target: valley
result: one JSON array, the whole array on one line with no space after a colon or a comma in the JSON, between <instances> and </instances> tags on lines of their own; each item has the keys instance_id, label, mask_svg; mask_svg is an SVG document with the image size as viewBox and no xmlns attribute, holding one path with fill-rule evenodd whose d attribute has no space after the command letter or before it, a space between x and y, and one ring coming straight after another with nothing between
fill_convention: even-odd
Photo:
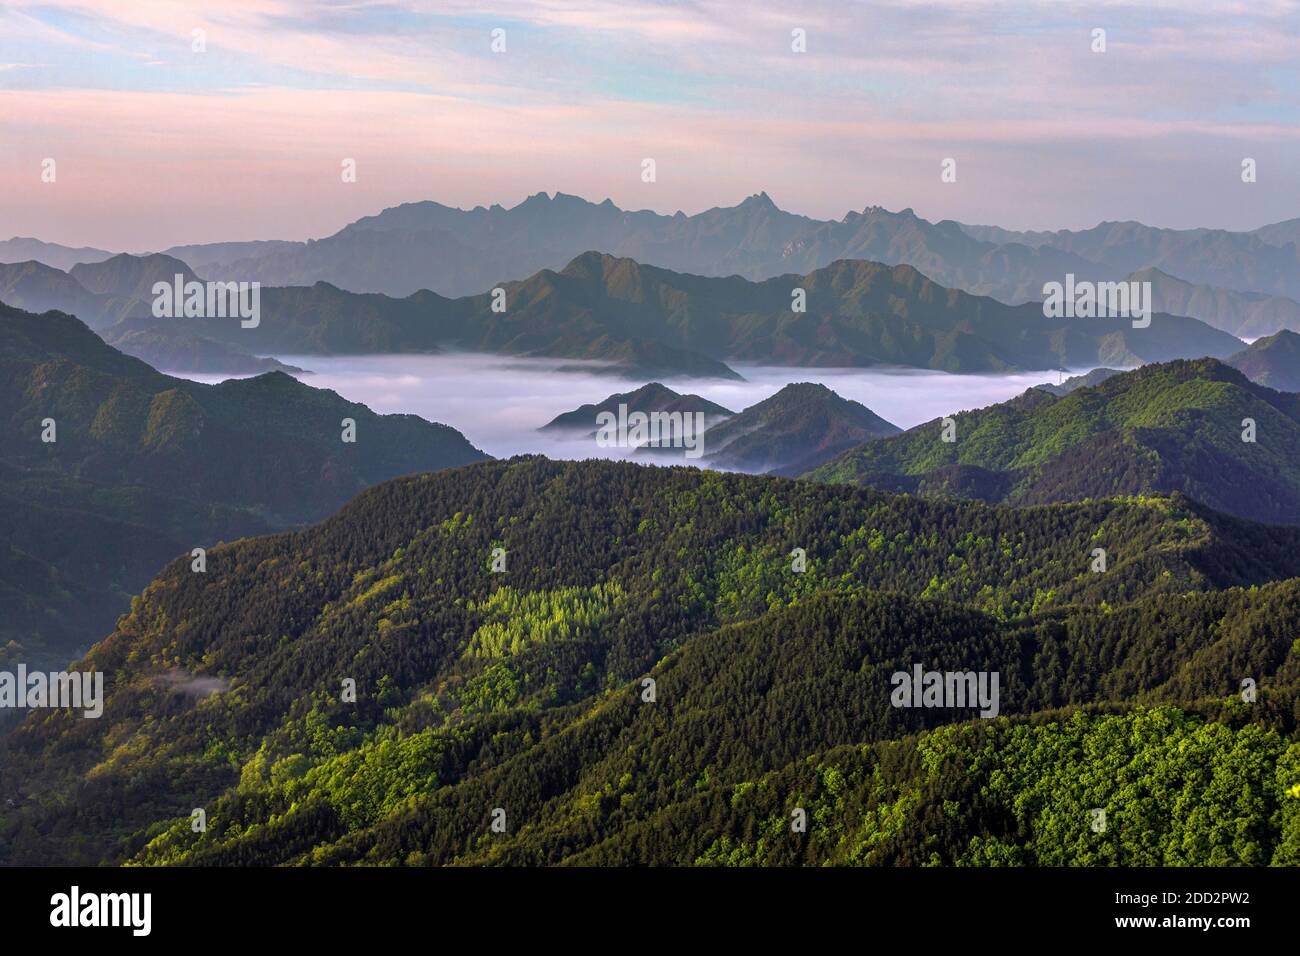
<instances>
[{"instance_id":1,"label":"valley","mask_svg":"<svg viewBox=\"0 0 1300 956\"><path fill-rule=\"evenodd\" d=\"M556 459L599 457L626 458L629 450L598 447L594 442L561 430L537 431L555 418L589 402L594 405L619 392L631 392L647 382L609 374L598 368L557 370L557 360L505 357L472 353L431 355L315 356L288 353L276 355L280 362L312 369L301 381L314 387L328 389L383 414L405 413L452 423L476 445L495 457L540 453ZM692 393L734 412L758 403L792 382L808 381L822 384L844 398L859 402L887 420L907 427L957 410L981 407L1010 398L1037 384L1058 377L1054 369L995 375L958 375L935 371L887 367L867 369L814 369L737 364L743 380L707 379L669 380L664 384L678 393ZM182 372L180 376L211 384L226 380L226 375ZM596 430L594 411L588 433Z\"/></svg>"}]
</instances>

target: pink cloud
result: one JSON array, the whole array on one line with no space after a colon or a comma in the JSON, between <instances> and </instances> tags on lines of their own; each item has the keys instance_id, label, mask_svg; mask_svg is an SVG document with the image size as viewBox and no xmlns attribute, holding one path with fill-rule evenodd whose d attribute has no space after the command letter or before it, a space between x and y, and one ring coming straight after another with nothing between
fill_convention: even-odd
<instances>
[{"instance_id":1,"label":"pink cloud","mask_svg":"<svg viewBox=\"0 0 1300 956\"><path fill-rule=\"evenodd\" d=\"M351 34L330 30L310 0L250 0L219 5L159 0L67 0L104 29L87 38L39 22L33 0L13 0L0 22L0 50L87 51L97 68L51 89L20 88L36 70L0 69L0 111L7 131L0 158L6 233L132 249L218 239L321 236L390 204L426 198L457 205L516 202L532 192L561 190L634 208L696 212L764 189L793 211L833 218L870 203L914 208L926 215L1039 227L1145 215L1168 222L1179 215L1206 224L1300 213L1282 182L1296 175L1297 95L1271 86L1257 67L1300 62L1300 38L1284 15L1296 4L1274 0L1231 22L1210 13L1237 5L1205 2L1203 17L1138 28L1124 20L1146 9L1135 2L1088 7L1078 22L1020 34L997 26L1073 9L1049 2L810 3L797 7L757 0L743 11L720 0L667 4L636 0L612 8L594 0L524 0L495 6L503 21L535 28L513 33L508 56L489 57L481 4L460 0L394 5L417 12L463 17L427 31ZM162 68L135 90L114 55L137 69L175 44L187 72ZM1247 148L1267 173L1253 194L1237 197L1225 183ZM1105 57L1089 53L1087 28L1095 16L1115 25ZM191 28L207 28L211 60L187 61ZM963 172L953 188L939 189L937 167L945 156L958 157ZM56 185L39 183L40 160L49 155L60 163ZM809 54L788 50L792 26L809 29ZM338 166L345 156L359 161L359 182L342 184ZM163 92L181 75L200 78L194 92ZM658 161L658 183L640 182L640 160ZM234 87L245 66L260 85Z\"/></svg>"}]
</instances>

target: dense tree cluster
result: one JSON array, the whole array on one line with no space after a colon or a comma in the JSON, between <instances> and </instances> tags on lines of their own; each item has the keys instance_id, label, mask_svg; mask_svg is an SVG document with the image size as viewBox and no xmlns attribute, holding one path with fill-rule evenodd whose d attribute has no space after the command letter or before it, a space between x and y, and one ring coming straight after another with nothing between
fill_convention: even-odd
<instances>
[{"instance_id":1,"label":"dense tree cluster","mask_svg":"<svg viewBox=\"0 0 1300 956\"><path fill-rule=\"evenodd\" d=\"M610 463L523 458L396 480L370 489L316 528L213 547L203 574L183 559L170 564L84 662L107 673L110 693L100 721L34 713L10 738L0 766L0 858L10 862L276 863L645 862L1095 862L1170 859L1270 862L1294 852L1283 809L1286 789L1300 782L1289 746L1299 716L1300 530L1228 519L1182 498L1130 498L1012 509L788 480ZM1161 826L1105 850L1080 842L1052 852L1053 839L1088 824L1027 796L1070 774L1114 781L1109 758L1078 757L1079 740L1154 741L1138 765L1160 775L1160 799L1141 811ZM970 709L893 707L890 675L913 669L1000 674L1000 717L986 721ZM1149 729L1162 720L1206 751L1223 780L1241 779L1241 804L1211 804L1218 817L1165 813L1205 786L1195 758ZM1123 821L1152 779L1139 776L1126 793L1075 795ZM795 798L810 820L802 843L776 840ZM1232 811L1251 840L1226 853L1220 815ZM204 697L177 688L194 676L218 679L222 689ZM968 760L955 783L934 758ZM1108 549L1107 571L1091 569L1096 547ZM489 828L493 809L506 811L505 833ZM204 807L208 829L195 832L190 813ZM1258 690L1251 704L1240 696L1246 677Z\"/></svg>"},{"instance_id":2,"label":"dense tree cluster","mask_svg":"<svg viewBox=\"0 0 1300 956\"><path fill-rule=\"evenodd\" d=\"M941 441L942 423L936 420L913 428L899 436L868 442L809 472L817 480L857 483L894 491L962 497L1024 505L1120 495L1182 493L1214 509L1258 521L1300 525L1300 395L1280 392L1251 382L1239 371L1212 359L1149 365L1058 397L1036 387L1010 401L951 416L954 441Z\"/></svg>"}]
</instances>

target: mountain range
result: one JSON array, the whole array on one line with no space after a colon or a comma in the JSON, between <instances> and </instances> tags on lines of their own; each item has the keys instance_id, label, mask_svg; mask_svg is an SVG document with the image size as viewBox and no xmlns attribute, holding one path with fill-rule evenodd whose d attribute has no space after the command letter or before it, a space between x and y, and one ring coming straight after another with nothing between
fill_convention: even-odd
<instances>
[{"instance_id":1,"label":"mountain range","mask_svg":"<svg viewBox=\"0 0 1300 956\"><path fill-rule=\"evenodd\" d=\"M1223 363L1237 369L1253 382L1279 391L1300 392L1300 334L1284 330L1273 335L1255 340L1245 349L1225 359ZM1121 374L1123 370L1106 368L1096 368L1083 375L1067 378L1058 385L1046 383L1036 387L1060 397L1079 388L1096 385L1110 377Z\"/></svg>"},{"instance_id":2,"label":"mountain range","mask_svg":"<svg viewBox=\"0 0 1300 956\"><path fill-rule=\"evenodd\" d=\"M89 263L74 263L68 272L34 261L0 265L0 302L31 312L59 311L76 316L121 351L167 371L212 374L244 375L273 370L300 371L271 359L255 356L235 342L218 342L206 336L178 329L173 321L152 317L153 284L160 281L171 284L179 274L185 282L198 278L185 262L159 255L140 257L118 254Z\"/></svg>"},{"instance_id":3,"label":"mountain range","mask_svg":"<svg viewBox=\"0 0 1300 956\"><path fill-rule=\"evenodd\" d=\"M594 461L561 463L529 457L398 479L364 492L330 520L307 530L213 547L206 576L173 560L80 665L109 675L102 719L85 721L63 710L35 711L5 740L0 782L0 862L228 865L667 863L684 864L1293 864L1300 859L1300 810L1285 792L1295 782L1291 734L1300 681L1293 626L1300 603L1300 531L1226 518L1177 494L1015 509L786 480ZM999 674L998 715L891 704L891 672L928 669ZM1259 682L1259 702L1245 706L1237 696L1242 673ZM1098 835L1089 828L1095 806L1119 824ZM1103 574L1089 567L1099 545L1112 555ZM789 826L796 809L807 814L806 834ZM491 571L494 548L505 553L504 572ZM206 827L191 826L193 808L205 808Z\"/></svg>"},{"instance_id":4,"label":"mountain range","mask_svg":"<svg viewBox=\"0 0 1300 956\"><path fill-rule=\"evenodd\" d=\"M225 242L136 256L15 239L1 244L0 339L0 669L70 667L104 676L102 717L46 707L0 717L0 865L421 866L517 865L1296 866L1300 863L1300 341L1294 330L1300 219L1245 233L1106 223L1085 231L1016 232L870 208L827 222L783 212L764 194L695 216L665 216L539 193L513 209L405 204L315 242ZM703 412L703 467L663 467L668 450L639 448L631 461L492 460L455 429L410 415L386 415L295 379L271 356L459 351L554 358L651 383L536 423L545 435L590 436L600 411ZM737 379L750 364L811 368L889 365L981 374L1091 367L1089 373L903 430L822 385L797 381L739 412L663 384L670 375ZM1149 281L1161 306L1145 329L1125 319L1048 319L1041 284L1065 277ZM152 286L175 278L262 281L258 321L153 317ZM209 386L158 372L153 363L200 374L266 373ZM939 677L940 701L920 692L924 674Z\"/></svg>"},{"instance_id":5,"label":"mountain range","mask_svg":"<svg viewBox=\"0 0 1300 956\"><path fill-rule=\"evenodd\" d=\"M859 403L842 398L826 386L813 383L792 383L780 389L777 393L737 413L695 395L682 395L659 383L651 383L631 392L616 394L558 416L538 431L579 434L594 439L598 437L597 417L603 413L618 417L620 406L630 413L704 414L702 439L698 444L699 455L689 455L678 434L670 432L658 440L648 439L636 449L639 458L660 463L686 463L725 471L801 473L862 442L902 431Z\"/></svg>"},{"instance_id":6,"label":"mountain range","mask_svg":"<svg viewBox=\"0 0 1300 956\"><path fill-rule=\"evenodd\" d=\"M1054 251L1085 260L1113 279L1144 269L1155 269L1194 284L1294 298L1300 297L1300 276L1295 267L1298 251L1293 220L1247 233L1205 228L1178 230L1154 228L1136 221L1104 222L1085 230L1062 230L1046 232L1015 232L994 227L960 226L961 230L979 241Z\"/></svg>"},{"instance_id":7,"label":"mountain range","mask_svg":"<svg viewBox=\"0 0 1300 956\"><path fill-rule=\"evenodd\" d=\"M209 386L167 376L109 346L75 318L57 312L38 315L0 305L0 511L4 534L0 557L0 647L11 641L33 654L70 655L99 639L163 562L195 547L320 520L368 485L399 475L479 461L487 457L453 429L408 415L380 416L329 391L310 388L279 372ZM345 417L355 422L355 441L344 441Z\"/></svg>"},{"instance_id":8,"label":"mountain range","mask_svg":"<svg viewBox=\"0 0 1300 956\"><path fill-rule=\"evenodd\" d=\"M1088 230L1028 232L921 219L910 209L894 212L872 205L837 220L819 220L781 210L765 192L753 195L734 207L718 207L693 215L621 210L608 200L597 203L566 194L539 192L510 209L499 205L463 210L428 201L403 204L363 218L320 240L234 242L174 247L164 251L210 279L259 281L268 286L311 286L320 281L356 292L379 292L401 298L426 289L448 297L465 296L548 269L558 270L584 252L594 250L670 270L717 277L737 275L753 280L813 272L843 258L911 265L940 284L1016 304L1041 299L1043 285L1072 273L1081 280L1117 280L1140 270L1159 270L1173 287L1180 283L1213 288L1196 292L1205 312L1185 313L1171 307L1184 293L1172 288L1161 310L1207 319L1218 314L1225 330L1269 335L1295 318L1288 303L1261 306L1257 298L1234 299L1233 292L1300 300L1300 241L1294 219L1245 233L1211 229L1172 230L1131 222L1104 222ZM0 242L0 262L41 261L59 268L109 257L101 250L76 250L23 238Z\"/></svg>"},{"instance_id":9,"label":"mountain range","mask_svg":"<svg viewBox=\"0 0 1300 956\"><path fill-rule=\"evenodd\" d=\"M75 315L92 328L102 328L122 318L121 311L130 312L129 306L123 310L123 303L116 303L87 289L67 272L34 260L12 264L0 264L0 301L12 307L35 313L50 311L60 311Z\"/></svg>"},{"instance_id":10,"label":"mountain range","mask_svg":"<svg viewBox=\"0 0 1300 956\"><path fill-rule=\"evenodd\" d=\"M139 359L159 370L172 373L235 376L249 376L278 370L293 375L305 374L305 370L270 357L259 357L231 345L178 329L170 319L125 319L104 329L100 333L105 342L123 353Z\"/></svg>"},{"instance_id":11,"label":"mountain range","mask_svg":"<svg viewBox=\"0 0 1300 956\"><path fill-rule=\"evenodd\" d=\"M808 473L815 480L854 483L910 493L949 495L1022 505L1121 495L1158 495L1178 491L1219 510L1259 521L1300 525L1300 394L1279 392L1252 382L1236 369L1211 359L1145 366L1057 396L1035 387L1008 402L950 416L952 441L944 440L945 423L939 419L920 425L892 438L869 442Z\"/></svg>"},{"instance_id":12,"label":"mountain range","mask_svg":"<svg viewBox=\"0 0 1300 956\"><path fill-rule=\"evenodd\" d=\"M647 445L638 451L646 460L695 464L719 470L761 473L800 474L865 441L898 433L902 430L854 400L846 400L824 385L813 383L791 383L765 399L722 421L709 425L701 443L702 455L697 459L688 458L684 449L665 443Z\"/></svg>"},{"instance_id":13,"label":"mountain range","mask_svg":"<svg viewBox=\"0 0 1300 956\"><path fill-rule=\"evenodd\" d=\"M426 352L450 349L599 361L630 377L678 376L739 378L727 363L849 367L881 364L970 372L1106 364L1131 365L1182 357L1227 357L1242 348L1239 340L1196 320L1156 313L1147 328L1133 328L1129 318L1048 318L1039 304L1013 306L939 285L911 267L847 259L807 274L752 282L738 277L712 278L673 272L592 251L573 260L560 273L547 270L474 296L449 299L424 291L403 299L347 292L327 284L260 290L260 321L250 329L235 319L180 317L168 321L182 333L260 355L333 353ZM152 301L140 292L170 277L181 265L171 257L121 257L77 267L78 279L42 267L42 290L56 288L72 302L87 294L99 297L89 306L104 331L127 316L149 315ZM26 275L36 271L29 265L9 268ZM47 305L58 298L47 291L39 301Z\"/></svg>"},{"instance_id":14,"label":"mountain range","mask_svg":"<svg viewBox=\"0 0 1300 956\"><path fill-rule=\"evenodd\" d=\"M72 247L46 242L30 237L14 237L7 240L0 240L0 263L21 263L34 261L65 272L80 263L98 262L111 257L115 253L91 247Z\"/></svg>"},{"instance_id":15,"label":"mountain range","mask_svg":"<svg viewBox=\"0 0 1300 956\"><path fill-rule=\"evenodd\" d=\"M1174 277L1154 268L1147 268L1131 274L1128 281L1151 282L1151 305L1154 310L1192 317L1238 337L1249 338L1268 336L1282 330L1300 331L1300 303L1292 298L1234 291L1202 284L1196 285Z\"/></svg>"}]
</instances>

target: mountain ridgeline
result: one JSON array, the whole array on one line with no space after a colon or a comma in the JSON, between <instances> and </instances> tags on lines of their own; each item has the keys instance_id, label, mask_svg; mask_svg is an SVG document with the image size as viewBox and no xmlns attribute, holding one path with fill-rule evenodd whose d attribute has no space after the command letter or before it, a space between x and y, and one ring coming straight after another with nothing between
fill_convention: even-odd
<instances>
[{"instance_id":1,"label":"mountain ridgeline","mask_svg":"<svg viewBox=\"0 0 1300 956\"><path fill-rule=\"evenodd\" d=\"M370 484L403 474L470 463L486 458L455 430L408 415L380 416L329 391L312 389L279 372L209 386L170 377L108 346L77 319L58 313L35 315L0 305L0 497L6 534L1 558L7 570L0 588L0 648L12 640L27 652L69 654L86 648L110 629L115 616L166 560L196 547L320 520ZM354 422L353 441L344 440L346 418Z\"/></svg>"},{"instance_id":2,"label":"mountain ridgeline","mask_svg":"<svg viewBox=\"0 0 1300 956\"><path fill-rule=\"evenodd\" d=\"M1051 251L1085 260L1111 279L1150 268L1195 285L1300 299L1300 274L1295 267L1300 249L1294 235L1294 220L1246 233L1204 228L1179 230L1155 228L1136 221L1106 221L1090 229L1043 232L1015 232L994 227L960 226L963 231L977 240Z\"/></svg>"},{"instance_id":3,"label":"mountain ridgeline","mask_svg":"<svg viewBox=\"0 0 1300 956\"><path fill-rule=\"evenodd\" d=\"M701 442L697 464L716 469L754 473L799 474L863 442L902 431L858 402L844 399L826 386L814 383L794 383L737 414L708 427ZM639 450L646 458L660 463L690 461L686 451L666 439Z\"/></svg>"},{"instance_id":4,"label":"mountain ridgeline","mask_svg":"<svg viewBox=\"0 0 1300 956\"><path fill-rule=\"evenodd\" d=\"M1148 366L1055 396L1037 387L1010 401L950 416L951 426L937 419L885 440L869 442L807 473L813 480L854 483L910 493L949 495L1022 505L1119 495L1183 493L1215 509L1259 521L1300 525L1300 394L1278 392L1250 381L1236 369L1211 359Z\"/></svg>"},{"instance_id":5,"label":"mountain ridgeline","mask_svg":"<svg viewBox=\"0 0 1300 956\"><path fill-rule=\"evenodd\" d=\"M912 267L844 260L817 272L754 283L740 278L710 278L676 273L593 252L574 260L561 272L545 271L522 281L501 283L503 299L490 293L450 301L424 292L399 301L379 296L358 297L327 286L262 290L262 321L256 329L242 329L237 322L183 319L179 326L265 354L397 351L448 349L619 361L629 368L671 366L677 375L736 377L725 363L737 362L812 367L860 367L883 364L965 373L1102 364L1132 365L1181 357L1228 356L1242 349L1241 341L1192 319L1156 314L1147 328L1134 328L1128 318L1054 319L1045 317L1041 305L1011 306L937 285ZM795 290L802 290L806 311L794 311Z\"/></svg>"},{"instance_id":6,"label":"mountain ridgeline","mask_svg":"<svg viewBox=\"0 0 1300 956\"><path fill-rule=\"evenodd\" d=\"M1041 304L1011 305L941 285L912 266L844 259L804 274L789 274L757 282L734 276L715 278L676 272L601 253L588 251L558 271L544 270L521 280L503 281L478 294L451 299L423 290L404 298L348 292L322 281L308 287L268 287L260 290L259 320L252 326L231 318L180 316L167 321L180 333L257 355L431 352L450 349L604 362L628 377L739 377L728 362L827 368L890 365L969 373L1102 365L1130 366L1176 358L1226 357L1242 349L1240 340L1197 320L1157 312L1146 327L1134 327L1130 318L1048 318ZM44 266L37 296L15 278L7 284L25 303L94 315L88 322L111 338L114 323L150 315L151 300L139 292L153 280L170 282L179 263L167 257L120 257L77 268L77 274L100 293ZM0 267L25 274L26 267Z\"/></svg>"},{"instance_id":7,"label":"mountain ridgeline","mask_svg":"<svg viewBox=\"0 0 1300 956\"><path fill-rule=\"evenodd\" d=\"M1153 310L1196 318L1214 327L1243 338L1267 336L1283 330L1300 331L1300 301L1291 298L1190 283L1154 268L1147 268L1134 273L1128 277L1130 281L1151 282Z\"/></svg>"},{"instance_id":8,"label":"mountain ridgeline","mask_svg":"<svg viewBox=\"0 0 1300 956\"><path fill-rule=\"evenodd\" d=\"M711 430L707 434L707 462L713 467L752 472L783 471L799 473L853 445L899 433L901 429L882 418L860 403L845 399L822 384L795 382Z\"/></svg>"},{"instance_id":9,"label":"mountain ridgeline","mask_svg":"<svg viewBox=\"0 0 1300 956\"><path fill-rule=\"evenodd\" d=\"M864 441L902 431L859 403L844 399L822 384L794 382L738 414L696 395L681 395L659 383L652 383L631 392L615 394L598 403L587 404L558 416L538 431L588 437L597 442L614 439L622 421L639 459L660 464L688 463L727 471L801 473ZM631 422L635 412L644 415L648 433L638 440ZM652 430L655 413L659 413L660 424Z\"/></svg>"},{"instance_id":10,"label":"mountain ridgeline","mask_svg":"<svg viewBox=\"0 0 1300 956\"><path fill-rule=\"evenodd\" d=\"M618 415L620 406L624 406L628 414L639 412L647 415L656 412L687 415L703 414L706 427L731 417L737 413L694 394L681 394L659 382L653 382L629 392L616 393L597 403L589 403L557 416L538 430L543 432L578 433L589 436L594 435L597 429L598 419L602 414Z\"/></svg>"},{"instance_id":11,"label":"mountain ridgeline","mask_svg":"<svg viewBox=\"0 0 1300 956\"><path fill-rule=\"evenodd\" d=\"M233 865L653 862L657 863L1288 862L1300 851L1295 805L1284 798L1300 751L1286 740L1294 730L1300 667L1292 627L1300 602L1300 529L1258 525L1214 513L1178 495L1013 509L718 472L525 458L397 479L364 492L328 521L306 531L248 539L210 549L205 576L174 560L81 665L108 674L103 718L86 721L63 711L34 712L7 740L0 776L0 861ZM998 718L984 721L973 710L896 707L890 675L916 666L999 674ZM1125 822L1100 839L1085 839L1094 806ZM1243 673L1259 681L1261 697L1250 709L1234 697ZM1248 806L1249 841L1215 824L1238 816ZM808 810L807 838L790 835L791 809ZM1097 546L1111 552L1104 574L1090 566ZM192 807L207 808L206 831L190 827ZM492 832L494 807L505 812L505 832ZM1188 816L1188 804L1218 811Z\"/></svg>"},{"instance_id":12,"label":"mountain ridgeline","mask_svg":"<svg viewBox=\"0 0 1300 956\"><path fill-rule=\"evenodd\" d=\"M505 280L560 268L587 249L675 271L761 280L792 273L807 274L841 259L865 259L892 265L911 265L939 283L1015 304L1040 299L1043 285L1073 272L1079 279L1115 281L1140 270L1156 269L1173 282L1202 287L1194 312L1169 311L1205 319L1236 334L1263 335L1291 325L1236 329L1251 322L1287 321L1286 306L1230 299L1232 291L1300 300L1296 219L1244 233L1210 229L1172 230L1131 222L1106 222L1087 230L1031 233L923 219L908 208L895 213L873 204L836 220L819 220L781 210L765 192L754 195L733 207L717 207L692 215L622 210L608 200L596 204L572 195L537 193L510 209L499 205L461 210L430 201L401 204L355 221L333 235L308 242L261 241L182 246L164 251L206 276L231 276L272 286L310 286L322 281L356 292L378 292L402 298L423 289L454 297L472 295ZM58 268L109 258L102 250L77 250L18 239L0 244L0 262L40 261ZM1183 293L1170 288L1171 302Z\"/></svg>"},{"instance_id":13,"label":"mountain ridgeline","mask_svg":"<svg viewBox=\"0 0 1300 956\"><path fill-rule=\"evenodd\" d=\"M1300 392L1300 334L1285 330L1257 340L1246 349L1227 359L1227 363L1240 371L1257 384L1281 391Z\"/></svg>"},{"instance_id":14,"label":"mountain ridgeline","mask_svg":"<svg viewBox=\"0 0 1300 956\"><path fill-rule=\"evenodd\" d=\"M1050 383L1039 384L1035 387L1058 397L1062 397L1080 388L1092 387L1115 375L1122 374L1122 369L1096 368L1084 374L1067 378L1056 384Z\"/></svg>"},{"instance_id":15,"label":"mountain ridgeline","mask_svg":"<svg viewBox=\"0 0 1300 956\"><path fill-rule=\"evenodd\" d=\"M229 242L174 247L150 259L180 261L206 278L259 282L268 287L310 287L323 282L337 289L402 298L426 289L446 297L463 297L546 270L558 270L589 249L672 271L715 277L739 276L756 281L792 274L806 275L846 258L912 266L939 284L1015 304L1041 300L1045 283L1063 281L1067 273L1087 281L1138 281L1151 283L1155 311L1191 317L1239 337L1265 336L1286 328L1300 332L1300 246L1295 219L1246 232L1206 229L1172 230L1131 222L1106 222L1082 231L1027 232L922 219L909 208L896 213L874 205L836 220L819 220L783 211L763 192L732 207L717 207L692 216L621 210L608 200L596 204L572 195L538 193L511 209L499 205L463 210L428 201L403 204L363 218L320 240ZM116 258L104 250L67 248L26 238L0 242L0 262L67 270ZM37 312L52 308L75 313L94 328L124 314L122 300L108 304L103 318L94 302L83 310L48 298L40 287L15 290L0 266L0 301Z\"/></svg>"},{"instance_id":16,"label":"mountain ridgeline","mask_svg":"<svg viewBox=\"0 0 1300 956\"><path fill-rule=\"evenodd\" d=\"M161 371L187 374L245 376L278 370L292 375L304 374L305 370L270 357L258 357L234 346L180 330L170 320L125 319L100 332L105 342L125 354L130 355Z\"/></svg>"}]
</instances>

